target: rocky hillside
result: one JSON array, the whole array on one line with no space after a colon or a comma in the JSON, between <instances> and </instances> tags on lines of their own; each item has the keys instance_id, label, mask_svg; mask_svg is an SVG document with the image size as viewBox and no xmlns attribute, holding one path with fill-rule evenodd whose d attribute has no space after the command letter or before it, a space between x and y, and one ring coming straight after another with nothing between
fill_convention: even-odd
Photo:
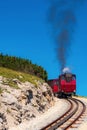
<instances>
[{"instance_id":1,"label":"rocky hillside","mask_svg":"<svg viewBox=\"0 0 87 130\"><path fill-rule=\"evenodd\" d=\"M11 127L19 125L19 124L24 122L29 121L32 119L48 110L53 104L54 102L54 98L51 90L49 86L42 80L38 78L28 75L10 70L2 68L0 68L0 130L8 130L10 126Z\"/></svg>"}]
</instances>

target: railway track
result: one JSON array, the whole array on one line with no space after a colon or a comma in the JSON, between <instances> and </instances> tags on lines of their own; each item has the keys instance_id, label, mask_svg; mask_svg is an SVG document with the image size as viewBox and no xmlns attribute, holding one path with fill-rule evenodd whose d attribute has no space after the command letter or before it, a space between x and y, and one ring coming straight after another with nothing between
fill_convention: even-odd
<instances>
[{"instance_id":1,"label":"railway track","mask_svg":"<svg viewBox=\"0 0 87 130\"><path fill-rule=\"evenodd\" d=\"M86 108L85 104L81 101L74 98L70 98L66 100L69 102L70 106L68 110L56 120L40 130L66 130L70 128L76 128L77 127L75 123L76 123L76 120L77 122L84 113L86 109Z\"/></svg>"}]
</instances>

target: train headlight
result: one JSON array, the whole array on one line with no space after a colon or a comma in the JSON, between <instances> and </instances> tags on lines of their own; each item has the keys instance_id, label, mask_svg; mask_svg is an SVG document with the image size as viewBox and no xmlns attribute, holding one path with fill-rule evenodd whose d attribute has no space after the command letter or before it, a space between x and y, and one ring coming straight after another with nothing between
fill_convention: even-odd
<instances>
[{"instance_id":1,"label":"train headlight","mask_svg":"<svg viewBox=\"0 0 87 130\"><path fill-rule=\"evenodd\" d=\"M76 90L73 91L76 92Z\"/></svg>"}]
</instances>

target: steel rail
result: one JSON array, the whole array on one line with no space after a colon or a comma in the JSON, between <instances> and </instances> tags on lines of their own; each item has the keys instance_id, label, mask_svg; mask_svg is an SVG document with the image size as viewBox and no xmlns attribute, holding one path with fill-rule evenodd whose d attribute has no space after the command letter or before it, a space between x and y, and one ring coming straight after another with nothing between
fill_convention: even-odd
<instances>
[{"instance_id":1,"label":"steel rail","mask_svg":"<svg viewBox=\"0 0 87 130\"><path fill-rule=\"evenodd\" d=\"M82 109L78 116L73 120L70 124L63 128L63 130L67 130L68 128L72 126L72 124L74 124L84 113L86 109L86 108L85 104L81 101L77 99L72 98L82 104Z\"/></svg>"},{"instance_id":2,"label":"steel rail","mask_svg":"<svg viewBox=\"0 0 87 130\"><path fill-rule=\"evenodd\" d=\"M63 124L64 121L65 122L64 120L63 122L61 121L59 120L63 120L64 116L65 116L73 109L73 105L72 101L67 99L68 103L69 101L70 106L68 110L58 118L51 123L41 129L42 130L53 130ZM58 126L55 125L59 124L58 125ZM58 122L60 123L57 123ZM58 124L55 124L56 123Z\"/></svg>"},{"instance_id":3,"label":"steel rail","mask_svg":"<svg viewBox=\"0 0 87 130\"><path fill-rule=\"evenodd\" d=\"M85 112L86 108L85 104L81 101L74 98L70 98L66 101L70 101L68 102L72 105L71 106L66 113L65 113L60 117L56 120L45 127L40 130L55 130L61 126L63 126L63 124L67 124L65 123L74 116L77 111L78 113L79 103L81 103L83 108L79 115L72 121L67 125L64 127L63 128L63 130L65 130L69 128L72 124L76 122L76 120L78 120L81 115ZM72 102L73 100L73 104Z\"/></svg>"}]
</instances>

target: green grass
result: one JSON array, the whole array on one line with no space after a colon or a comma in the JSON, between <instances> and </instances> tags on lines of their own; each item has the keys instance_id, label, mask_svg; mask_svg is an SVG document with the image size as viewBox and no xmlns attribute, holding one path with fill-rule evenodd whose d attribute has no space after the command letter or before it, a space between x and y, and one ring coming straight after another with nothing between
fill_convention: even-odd
<instances>
[{"instance_id":1,"label":"green grass","mask_svg":"<svg viewBox=\"0 0 87 130\"><path fill-rule=\"evenodd\" d=\"M76 97L87 98L87 96L76 95Z\"/></svg>"},{"instance_id":2,"label":"green grass","mask_svg":"<svg viewBox=\"0 0 87 130\"><path fill-rule=\"evenodd\" d=\"M3 91L0 87L0 95Z\"/></svg>"},{"instance_id":3,"label":"green grass","mask_svg":"<svg viewBox=\"0 0 87 130\"><path fill-rule=\"evenodd\" d=\"M35 76L29 74L23 73L9 69L2 67L0 67L0 76L2 76L8 79L2 84L7 84L11 86L12 87L17 89L18 88L17 84L13 82L13 79L17 79L22 82L28 81L35 85L37 88L37 82L38 80L43 83L44 81L42 79Z\"/></svg>"}]
</instances>

